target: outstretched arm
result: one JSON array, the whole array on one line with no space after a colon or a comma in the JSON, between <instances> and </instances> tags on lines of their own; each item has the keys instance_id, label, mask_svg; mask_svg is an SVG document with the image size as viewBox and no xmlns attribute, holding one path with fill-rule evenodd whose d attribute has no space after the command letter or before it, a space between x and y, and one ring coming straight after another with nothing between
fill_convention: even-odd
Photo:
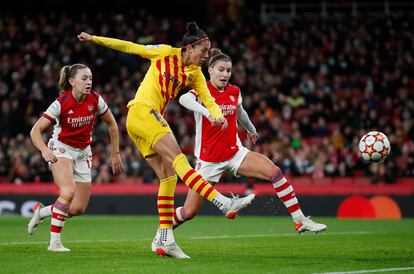
<instances>
[{"instance_id":1,"label":"outstretched arm","mask_svg":"<svg viewBox=\"0 0 414 274\"><path fill-rule=\"evenodd\" d=\"M118 127L115 119L111 111L109 110L102 115L102 118L107 125L108 125L108 129L111 141L111 165L113 174L117 175L121 173L123 169L123 166L120 154L119 147L119 138Z\"/></svg>"},{"instance_id":2,"label":"outstretched arm","mask_svg":"<svg viewBox=\"0 0 414 274\"><path fill-rule=\"evenodd\" d=\"M170 53L172 47L167 45L158 45L154 46L148 45L143 45L131 42L118 39L99 36L91 35L85 32L82 32L77 36L80 41L85 42L91 42L125 53L139 55L145 58L151 59L161 55L166 55Z\"/></svg>"},{"instance_id":3,"label":"outstretched arm","mask_svg":"<svg viewBox=\"0 0 414 274\"><path fill-rule=\"evenodd\" d=\"M192 90L187 93L179 97L179 103L186 108L194 112L199 113L206 117L214 126L215 124L215 120L210 113L209 110L197 101L197 97L195 94L194 90Z\"/></svg>"}]
</instances>

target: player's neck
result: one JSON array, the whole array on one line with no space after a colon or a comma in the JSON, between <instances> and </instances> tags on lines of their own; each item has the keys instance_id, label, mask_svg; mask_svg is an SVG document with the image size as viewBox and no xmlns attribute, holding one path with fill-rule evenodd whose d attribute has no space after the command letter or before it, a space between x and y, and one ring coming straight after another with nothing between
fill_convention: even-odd
<instances>
[{"instance_id":1,"label":"player's neck","mask_svg":"<svg viewBox=\"0 0 414 274\"><path fill-rule=\"evenodd\" d=\"M212 82L210 82L212 86L218 90L219 91L224 91L226 87L226 85L222 86L216 84Z\"/></svg>"},{"instance_id":2,"label":"player's neck","mask_svg":"<svg viewBox=\"0 0 414 274\"><path fill-rule=\"evenodd\" d=\"M86 95L81 94L77 93L72 90L72 95L77 103L82 103L84 100L86 96Z\"/></svg>"}]
</instances>

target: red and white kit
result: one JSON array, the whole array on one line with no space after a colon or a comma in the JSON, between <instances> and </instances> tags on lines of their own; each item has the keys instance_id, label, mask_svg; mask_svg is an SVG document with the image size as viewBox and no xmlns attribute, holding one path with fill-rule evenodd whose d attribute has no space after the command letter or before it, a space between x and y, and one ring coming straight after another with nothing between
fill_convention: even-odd
<instances>
[{"instance_id":1,"label":"red and white kit","mask_svg":"<svg viewBox=\"0 0 414 274\"><path fill-rule=\"evenodd\" d=\"M72 160L74 165L75 182L83 182L87 183L91 182L91 177L92 155L90 145L92 141L92 131L94 123L96 119L96 115L103 115L108 111L108 107L106 103L98 93L91 91L86 97L83 102L79 103L74 99L71 88L56 99L49 107L42 116L55 123L53 134L52 138L48 141L48 146L57 157L64 157Z\"/></svg>"},{"instance_id":2,"label":"red and white kit","mask_svg":"<svg viewBox=\"0 0 414 274\"><path fill-rule=\"evenodd\" d=\"M208 82L208 86L211 94L215 99L228 123L228 128L224 131L219 127L213 127L207 118L200 113L194 112L196 124L195 153L197 160L196 170L207 180L213 182L218 182L223 172L226 171L236 176L239 168L246 155L250 151L242 145L237 133L237 108L242 104L242 99L240 89L236 86L228 84L223 92L218 90ZM201 100L192 92L198 102L201 104Z\"/></svg>"}]
</instances>

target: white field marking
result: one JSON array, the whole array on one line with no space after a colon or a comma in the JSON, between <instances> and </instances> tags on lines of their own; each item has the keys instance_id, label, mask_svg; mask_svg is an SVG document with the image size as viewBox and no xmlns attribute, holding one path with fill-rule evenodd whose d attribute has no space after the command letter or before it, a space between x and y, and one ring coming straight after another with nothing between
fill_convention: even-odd
<instances>
[{"instance_id":1,"label":"white field marking","mask_svg":"<svg viewBox=\"0 0 414 274\"><path fill-rule=\"evenodd\" d=\"M206 236L200 236L190 237L187 239L194 240L215 239L236 238L249 238L270 237L296 237L299 235L295 233L280 233L278 234L257 234L235 235L228 235ZM333 235L331 236L346 235L359 235L370 234L373 232L363 231L357 231L355 232L343 232L325 233L320 235L322 236L326 236Z\"/></svg>"},{"instance_id":2,"label":"white field marking","mask_svg":"<svg viewBox=\"0 0 414 274\"><path fill-rule=\"evenodd\" d=\"M399 271L414 270L414 267L400 267L396 268L390 268L376 269L362 270L356 271L338 272L332 272L316 273L312 273L315 274L345 274L364 273L371 273L384 272L395 271Z\"/></svg>"},{"instance_id":3,"label":"white field marking","mask_svg":"<svg viewBox=\"0 0 414 274\"><path fill-rule=\"evenodd\" d=\"M280 233L276 234L256 234L234 235L227 235L205 236L197 236L185 238L188 240L193 240L216 239L239 238L249 238L272 237L298 237L298 234L294 233ZM91 243L89 242L98 243L103 243L124 242L145 241L149 241L154 238L141 238L139 239L112 239L90 240L73 240L65 241L65 243ZM357 231L353 232L343 232L325 233L319 236L328 236L333 235L331 236L346 235L358 235L373 234L372 232L366 231ZM44 244L48 241L27 241L25 242L6 242L0 243L0 246L16 245L37 244Z\"/></svg>"}]
</instances>

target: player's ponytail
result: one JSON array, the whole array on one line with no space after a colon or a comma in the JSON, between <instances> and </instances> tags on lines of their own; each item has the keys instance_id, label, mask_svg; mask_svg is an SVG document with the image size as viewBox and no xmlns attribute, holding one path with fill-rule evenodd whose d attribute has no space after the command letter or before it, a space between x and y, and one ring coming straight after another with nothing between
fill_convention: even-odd
<instances>
[{"instance_id":1,"label":"player's ponytail","mask_svg":"<svg viewBox=\"0 0 414 274\"><path fill-rule=\"evenodd\" d=\"M68 90L72 87L69 81L70 78L74 78L77 72L77 70L81 69L88 68L88 67L82 64L74 64L70 66L66 65L61 69L60 73L59 84L59 90L60 94L61 94Z\"/></svg>"},{"instance_id":2,"label":"player's ponytail","mask_svg":"<svg viewBox=\"0 0 414 274\"><path fill-rule=\"evenodd\" d=\"M203 30L199 28L196 22L193 21L186 24L187 33L184 35L183 40L184 50L189 46L193 47L200 42L204 41L209 39L207 35Z\"/></svg>"},{"instance_id":3,"label":"player's ponytail","mask_svg":"<svg viewBox=\"0 0 414 274\"><path fill-rule=\"evenodd\" d=\"M230 57L226 54L222 53L220 49L216 48L211 48L209 52L209 56L208 67L213 67L215 63L216 63L219 61L226 61L231 63L232 61Z\"/></svg>"}]
</instances>

